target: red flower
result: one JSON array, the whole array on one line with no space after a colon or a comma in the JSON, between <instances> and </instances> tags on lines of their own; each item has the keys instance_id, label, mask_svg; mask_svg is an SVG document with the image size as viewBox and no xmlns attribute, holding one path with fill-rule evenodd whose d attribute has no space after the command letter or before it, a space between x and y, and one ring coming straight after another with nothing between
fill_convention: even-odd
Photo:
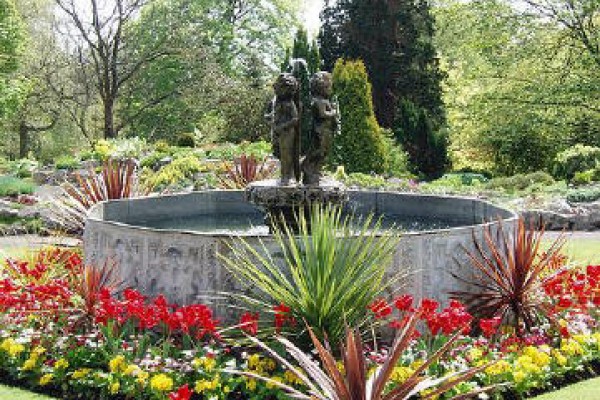
<instances>
[{"instance_id":1,"label":"red flower","mask_svg":"<svg viewBox=\"0 0 600 400\"><path fill-rule=\"evenodd\" d=\"M438 309L439 303L432 299L427 298L423 298L421 302L420 309L421 310L423 315L425 316L429 314L429 315L433 313Z\"/></svg>"},{"instance_id":2,"label":"red flower","mask_svg":"<svg viewBox=\"0 0 600 400\"><path fill-rule=\"evenodd\" d=\"M188 400L192 397L192 392L189 388L187 383L178 389L177 392L173 392L168 395L169 400Z\"/></svg>"},{"instance_id":3,"label":"red flower","mask_svg":"<svg viewBox=\"0 0 600 400\"><path fill-rule=\"evenodd\" d=\"M259 314L247 312L241 315L240 322L240 329L253 336L257 334L258 330L258 326Z\"/></svg>"},{"instance_id":4,"label":"red flower","mask_svg":"<svg viewBox=\"0 0 600 400\"><path fill-rule=\"evenodd\" d=\"M408 294L407 294L399 296L394 303L396 308L400 311L408 311L411 309L413 301L413 297Z\"/></svg>"},{"instance_id":5,"label":"red flower","mask_svg":"<svg viewBox=\"0 0 600 400\"><path fill-rule=\"evenodd\" d=\"M295 319L289 314L291 310L289 307L282 303L279 305L274 307L273 309L275 312L275 327L278 334L287 321L291 326L295 325Z\"/></svg>"},{"instance_id":6,"label":"red flower","mask_svg":"<svg viewBox=\"0 0 600 400\"><path fill-rule=\"evenodd\" d=\"M376 299L373 303L369 305L369 309L375 314L375 318L380 319L384 318L390 315L393 311L392 307L388 304L386 300L382 299Z\"/></svg>"},{"instance_id":7,"label":"red flower","mask_svg":"<svg viewBox=\"0 0 600 400\"><path fill-rule=\"evenodd\" d=\"M479 325L484 335L485 336L489 338L495 334L501 322L501 318L499 317L495 317L491 319L481 319L479 323Z\"/></svg>"}]
</instances>

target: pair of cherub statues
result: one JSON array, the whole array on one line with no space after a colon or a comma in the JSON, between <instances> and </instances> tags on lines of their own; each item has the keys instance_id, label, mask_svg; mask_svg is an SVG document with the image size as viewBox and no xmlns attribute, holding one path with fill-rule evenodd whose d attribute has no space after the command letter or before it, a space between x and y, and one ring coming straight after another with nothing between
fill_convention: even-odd
<instances>
[{"instance_id":1,"label":"pair of cherub statues","mask_svg":"<svg viewBox=\"0 0 600 400\"><path fill-rule=\"evenodd\" d=\"M337 104L332 98L332 78L329 72L317 72L310 78L310 89L311 95L310 110L303 110L298 96L299 86L298 80L290 73L281 73L273 85L275 93L270 116L272 127L272 139L275 156L279 158L281 165L281 177L280 184L285 186L294 185L301 180L306 185L318 185L322 176L321 171L331 149L334 135L339 128L339 112ZM301 112L310 112L312 122L308 140L301 141ZM300 150L300 142L308 143L307 148Z\"/></svg>"}]
</instances>

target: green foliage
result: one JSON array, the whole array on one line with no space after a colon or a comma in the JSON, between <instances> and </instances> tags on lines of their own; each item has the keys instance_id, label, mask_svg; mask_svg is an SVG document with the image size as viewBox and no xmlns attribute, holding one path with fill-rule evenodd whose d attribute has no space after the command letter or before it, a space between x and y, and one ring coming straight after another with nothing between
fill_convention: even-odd
<instances>
[{"instance_id":1,"label":"green foliage","mask_svg":"<svg viewBox=\"0 0 600 400\"><path fill-rule=\"evenodd\" d=\"M309 43L307 31L304 28L300 27L296 33L292 47L292 51L286 48L286 54L281 70L282 72L286 72L288 69L290 59L302 59L306 60L309 74L310 74L320 71L322 63L318 44L315 39L310 43Z\"/></svg>"},{"instance_id":2,"label":"green foliage","mask_svg":"<svg viewBox=\"0 0 600 400\"><path fill-rule=\"evenodd\" d=\"M589 187L577 189L572 189L568 191L567 196L567 201L572 203L591 202L596 201L600 199L600 187L595 186L593 187Z\"/></svg>"},{"instance_id":3,"label":"green foliage","mask_svg":"<svg viewBox=\"0 0 600 400\"><path fill-rule=\"evenodd\" d=\"M31 181L27 179L22 179L17 177L11 176L0 176L0 196L17 196L21 194L32 194L35 189L35 184Z\"/></svg>"},{"instance_id":4,"label":"green foliage","mask_svg":"<svg viewBox=\"0 0 600 400\"><path fill-rule=\"evenodd\" d=\"M362 188L383 188L387 186L386 180L383 176L377 175L373 175L358 172L345 175L342 179L345 185L350 187L354 186Z\"/></svg>"},{"instance_id":5,"label":"green foliage","mask_svg":"<svg viewBox=\"0 0 600 400\"><path fill-rule=\"evenodd\" d=\"M264 245L257 250L256 245L241 239L229 245L230 256L220 255L225 264L243 284L260 291L255 300L270 311L274 305L285 304L299 321L304 321L322 338L327 335L333 344L343 338L346 326L359 326L364 322L368 305L392 283L394 279L383 281L384 272L392 259L398 239L392 232L381 235L380 221L373 223L370 217L358 223L350 217L343 217L340 209L314 206L309 217L301 215L299 220L300 230L297 235L288 228L283 229L275 228L273 234L278 250L268 249ZM270 254L282 253L283 263L278 263ZM310 217L310 229L306 219Z\"/></svg>"},{"instance_id":6,"label":"green foliage","mask_svg":"<svg viewBox=\"0 0 600 400\"><path fill-rule=\"evenodd\" d=\"M593 168L589 170L580 172L580 171L576 172L574 176L571 181L574 185L584 185L589 184L593 181L596 174L596 172Z\"/></svg>"},{"instance_id":7,"label":"green foliage","mask_svg":"<svg viewBox=\"0 0 600 400\"><path fill-rule=\"evenodd\" d=\"M196 145L196 140L194 134L189 132L185 132L187 133L182 133L177 136L177 146L184 147L194 148Z\"/></svg>"},{"instance_id":8,"label":"green foliage","mask_svg":"<svg viewBox=\"0 0 600 400\"><path fill-rule=\"evenodd\" d=\"M341 133L334 140L334 147L332 153L332 164L337 165L343 165L347 172L380 173L384 172L387 168L384 137L375 117L373 107L371 92L371 87L364 64L360 61L348 61L340 60L336 63L333 73L333 87L334 93L337 97L341 114Z\"/></svg>"},{"instance_id":9,"label":"green foliage","mask_svg":"<svg viewBox=\"0 0 600 400\"><path fill-rule=\"evenodd\" d=\"M62 169L73 170L79 167L80 165L80 161L76 158L72 156L68 155L64 155L59 157L55 160L55 167L58 169Z\"/></svg>"},{"instance_id":10,"label":"green foliage","mask_svg":"<svg viewBox=\"0 0 600 400\"><path fill-rule=\"evenodd\" d=\"M193 175L205 169L201 162L193 155L177 158L169 164L163 167L155 173L145 170L141 177L142 183L148 190L155 191L161 191L169 188L186 186L192 184Z\"/></svg>"},{"instance_id":11,"label":"green foliage","mask_svg":"<svg viewBox=\"0 0 600 400\"><path fill-rule=\"evenodd\" d=\"M546 172L540 171L528 174L518 174L508 177L500 177L491 179L486 185L486 188L493 190L501 189L509 192L520 191L524 190L533 185L541 185L546 186L554 184L555 182L554 178Z\"/></svg>"},{"instance_id":12,"label":"green foliage","mask_svg":"<svg viewBox=\"0 0 600 400\"><path fill-rule=\"evenodd\" d=\"M600 148L578 144L557 154L554 161L553 174L556 178L572 180L576 174L596 168L600 161Z\"/></svg>"},{"instance_id":13,"label":"green foliage","mask_svg":"<svg viewBox=\"0 0 600 400\"><path fill-rule=\"evenodd\" d=\"M426 109L420 108L410 101L404 100L399 102L394 129L394 133L397 140L407 151L410 162L414 169L413 172L431 179L441 176L449 165L448 154L447 156L448 139L444 130L436 129Z\"/></svg>"},{"instance_id":14,"label":"green foliage","mask_svg":"<svg viewBox=\"0 0 600 400\"><path fill-rule=\"evenodd\" d=\"M392 132L385 130L383 132L383 141L385 154L387 163L387 167L385 171L386 175L397 177L404 177L411 176L407 154L404 150L402 146L397 143L393 136Z\"/></svg>"},{"instance_id":15,"label":"green foliage","mask_svg":"<svg viewBox=\"0 0 600 400\"><path fill-rule=\"evenodd\" d=\"M469 166L493 170L497 174L508 175L544 169L550 172L556 154L569 146L579 143L600 146L600 115L598 111L600 76L592 58L584 51L572 50L580 46L576 42L582 36L574 35L550 17L530 12L512 2L500 0L477 1L441 0L435 9L437 33L436 38L437 46L443 56L442 65L448 72L444 94L450 129L453 164L458 168Z\"/></svg>"},{"instance_id":16,"label":"green foliage","mask_svg":"<svg viewBox=\"0 0 600 400\"><path fill-rule=\"evenodd\" d=\"M14 72L18 67L19 57L22 50L25 35L23 23L13 0L0 0L0 78L2 78L7 74Z\"/></svg>"},{"instance_id":17,"label":"green foliage","mask_svg":"<svg viewBox=\"0 0 600 400\"><path fill-rule=\"evenodd\" d=\"M227 143L222 143L217 145L207 146L204 149L208 158L226 160L228 161L238 157L244 154L251 155L259 159L263 159L272 153L272 147L270 142L265 141L250 142L243 142L239 144Z\"/></svg>"}]
</instances>

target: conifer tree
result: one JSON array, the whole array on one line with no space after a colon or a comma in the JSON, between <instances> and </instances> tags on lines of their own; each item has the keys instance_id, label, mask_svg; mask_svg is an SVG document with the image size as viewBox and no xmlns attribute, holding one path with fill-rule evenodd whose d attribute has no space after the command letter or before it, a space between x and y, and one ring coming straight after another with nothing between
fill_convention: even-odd
<instances>
[{"instance_id":1,"label":"conifer tree","mask_svg":"<svg viewBox=\"0 0 600 400\"><path fill-rule=\"evenodd\" d=\"M337 165L343 165L347 172L380 173L386 171L386 157L382 131L375 117L373 109L371 86L363 61L345 61L340 59L335 65L333 72L333 85L334 93L338 100L341 117L341 132L335 139L332 154L332 164Z\"/></svg>"},{"instance_id":2,"label":"conifer tree","mask_svg":"<svg viewBox=\"0 0 600 400\"><path fill-rule=\"evenodd\" d=\"M363 59L373 85L373 101L378 121L381 126L394 129L398 135L406 135L398 140L406 145L412 160L424 160L420 155L441 152L441 158L446 159L445 116L440 85L444 76L439 67L433 42L434 26L428 0L340 0L327 2L321 16L323 24L319 39L325 68L329 68L339 58ZM426 118L427 122L420 125L422 129L421 133L412 132L407 137L406 128L399 119L404 101L409 102L418 109L419 118ZM436 175L446 167L447 163L439 164L438 171L432 173L432 165L416 165L417 171L428 176ZM423 134L424 138L414 138L418 134ZM437 143L435 148L429 148L433 143Z\"/></svg>"}]
</instances>

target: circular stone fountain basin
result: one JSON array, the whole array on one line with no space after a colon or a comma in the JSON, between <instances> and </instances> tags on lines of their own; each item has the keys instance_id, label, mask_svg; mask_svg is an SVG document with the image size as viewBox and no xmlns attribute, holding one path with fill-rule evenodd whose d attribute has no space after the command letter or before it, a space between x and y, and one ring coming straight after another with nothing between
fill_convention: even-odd
<instances>
[{"instance_id":1,"label":"circular stone fountain basin","mask_svg":"<svg viewBox=\"0 0 600 400\"><path fill-rule=\"evenodd\" d=\"M235 318L215 294L248 290L235 280L219 259L217 253L227 254L229 246L241 237L259 246L259 240L276 253L276 246L263 221L263 212L246 201L244 191L214 190L175 195L108 201L97 205L90 210L84 234L84 247L86 263L96 265L111 262L117 262L125 286L137 288L146 295L153 296L163 292L171 302L182 304L197 302L212 303L220 316L226 320ZM390 276L400 273L408 274L407 278L390 290L411 293L415 298L430 297L445 303L449 291L465 289L452 275L453 271L463 276L471 273L464 248L473 248L473 237L481 238L484 227L488 226L493 230L498 228L500 221L507 231L513 227L517 217L515 213L476 199L410 194L393 192L349 191L349 201L346 208L357 215L373 214L384 217L384 225L398 227L402 233L393 261L387 270Z\"/></svg>"}]
</instances>

